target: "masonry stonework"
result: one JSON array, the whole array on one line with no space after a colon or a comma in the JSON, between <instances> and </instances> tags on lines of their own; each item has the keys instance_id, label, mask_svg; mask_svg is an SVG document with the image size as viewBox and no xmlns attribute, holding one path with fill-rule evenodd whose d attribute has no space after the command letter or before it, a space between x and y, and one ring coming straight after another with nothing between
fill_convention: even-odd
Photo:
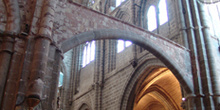
<instances>
[{"instance_id":1,"label":"masonry stonework","mask_svg":"<svg viewBox=\"0 0 220 110\"><path fill-rule=\"evenodd\" d=\"M26 109L43 110L82 110L86 109L93 110L131 110L135 108L139 95L144 88L151 87L151 82L156 88L158 85L152 81L148 82L147 79L155 77L154 82L161 78L163 73L156 73L157 77L153 75L154 70L170 70L174 76L178 80L178 84L169 82L172 87L159 87L161 92L149 90L145 91L152 101L161 100L169 94L178 94L174 92L168 92L167 88L174 91L176 85L181 88L180 97L184 98L182 102L175 105L178 108L190 110L216 110L220 109L220 78L219 71L220 69L219 36L210 32L216 29L211 30L209 22L213 22L207 16L206 8L204 4L196 0L166 0L168 16L168 22L162 25L157 25L157 28L151 32L148 29L146 15L150 6L153 5L157 8L160 0L128 0L123 2L119 7L115 7L114 0L44 0L2 0L0 3L0 103L0 109L5 110L22 110ZM84 43L95 40L95 59L83 68L82 64L83 52ZM123 52L117 53L117 39L129 40L134 43L130 46L125 48ZM63 85L58 88L59 76L60 72L64 73ZM152 97L157 95L162 97L153 99ZM157 103L161 104L164 101L157 101ZM156 105L149 105L148 109ZM174 100L171 104L175 104ZM146 86L142 87L144 83Z\"/></svg>"}]
</instances>

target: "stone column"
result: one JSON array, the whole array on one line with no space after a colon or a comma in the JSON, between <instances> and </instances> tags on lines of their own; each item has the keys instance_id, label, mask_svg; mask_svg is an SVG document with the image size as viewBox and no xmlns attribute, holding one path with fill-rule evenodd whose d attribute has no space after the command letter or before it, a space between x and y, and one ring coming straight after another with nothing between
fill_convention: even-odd
<instances>
[{"instance_id":1,"label":"stone column","mask_svg":"<svg viewBox=\"0 0 220 110\"><path fill-rule=\"evenodd\" d=\"M44 0L43 6L41 14L39 32L38 30L38 34L35 39L34 50L33 58L32 63L30 75L30 81L29 79L28 89L27 94L26 92L28 106L31 108L37 105L42 98L43 87L44 83L44 76L46 73L47 64L48 56L50 48L50 45L52 41L52 36L51 38L52 33L54 17L55 12L56 0Z\"/></svg>"},{"instance_id":2,"label":"stone column","mask_svg":"<svg viewBox=\"0 0 220 110\"><path fill-rule=\"evenodd\" d=\"M31 72L29 77L30 81L28 85L27 98L28 103L30 98L30 101L32 101L36 99L36 101L40 101L42 98L42 94L44 85L43 81L45 73L46 75L47 62L49 49L50 43L51 42L48 38L42 37L37 37L36 40L34 51L33 59L32 63ZM29 105L30 107L30 104Z\"/></svg>"},{"instance_id":3,"label":"stone column","mask_svg":"<svg viewBox=\"0 0 220 110\"><path fill-rule=\"evenodd\" d=\"M60 64L60 63L62 59L61 51L54 45L56 44L51 44L50 47L49 56L47 64L47 73L45 74L44 83L45 88L44 89L44 95L46 95L45 99L42 102L42 106L44 106L44 109L50 110L54 110L56 109L57 101L56 103L57 97L57 93L59 80Z\"/></svg>"},{"instance_id":4,"label":"stone column","mask_svg":"<svg viewBox=\"0 0 220 110\"><path fill-rule=\"evenodd\" d=\"M20 79L23 66L24 58L24 51L26 46L25 39L21 39L22 37L20 38L16 38L15 41L16 41L14 45L15 45L14 51L12 55L11 62L8 75L7 83L5 88L4 97L2 104L2 109L7 110L13 110L15 108L17 95L18 93ZM10 105L10 106L7 105L11 104Z\"/></svg>"},{"instance_id":5,"label":"stone column","mask_svg":"<svg viewBox=\"0 0 220 110\"><path fill-rule=\"evenodd\" d=\"M180 6L181 14L185 15L184 16L185 20L185 26L181 29L184 30L187 32L187 38L190 51L191 61L191 67L193 75L194 88L194 92L195 96L201 96L203 95L201 79L200 72L199 60L197 46L198 41L196 35L199 36L198 33L196 34L197 31L194 30L194 26L193 22L196 22L192 17L193 17L192 13L196 11L190 7L189 0L181 1L183 0L178 0L179 4L183 4L181 8ZM203 98L201 97L197 97L193 100L197 102L195 104L194 102L194 106L198 107L202 110L204 110ZM183 10L184 8L185 12L184 14ZM191 12L191 9L195 11ZM190 105L191 107L192 105L192 104ZM196 24L198 23L194 23ZM186 26L188 27L185 27Z\"/></svg>"},{"instance_id":6,"label":"stone column","mask_svg":"<svg viewBox=\"0 0 220 110\"><path fill-rule=\"evenodd\" d=\"M0 84L0 89L1 87L0 92L0 104L2 104L2 101L4 96L3 92L4 94L4 90L6 82L8 71L10 64L10 62L13 51L14 38L9 36L4 36L3 39L2 43L2 47L0 51L0 79L1 77ZM0 108L2 108L1 105Z\"/></svg>"},{"instance_id":7,"label":"stone column","mask_svg":"<svg viewBox=\"0 0 220 110\"><path fill-rule=\"evenodd\" d=\"M19 8L17 0L2 0L4 1L7 12L7 21L5 30L5 34L1 36L2 38L2 42L1 47L2 47L0 51L0 79L1 77L0 86L0 109L3 107L1 107L3 96L5 95L3 94L5 87L6 81L9 69L9 67L13 51L14 41L14 36L18 35L18 34L20 31L20 17Z\"/></svg>"},{"instance_id":8,"label":"stone column","mask_svg":"<svg viewBox=\"0 0 220 110\"><path fill-rule=\"evenodd\" d=\"M205 13L204 4L202 4L199 2L197 2L198 6L198 9L200 16L202 28L202 32L204 37L204 45L206 49L205 51L207 55L207 63L209 70L208 70L210 75L209 75L208 79L212 81L206 85L203 86L208 86L212 89L212 93L206 93L206 98L210 98L213 99L214 102L213 105L210 105L210 109L220 109L220 77L218 69L219 65L218 61L216 61L219 54L220 53L216 53L218 54L217 56L215 51L219 49L218 48L218 46L214 46L214 45L211 39L211 36L208 23L208 15ZM216 51L218 52L220 51Z\"/></svg>"},{"instance_id":9,"label":"stone column","mask_svg":"<svg viewBox=\"0 0 220 110\"><path fill-rule=\"evenodd\" d=\"M50 94L49 98L50 96L49 102L53 103L53 105L48 107L50 108L47 110L56 110L57 106L57 94L59 81L60 69L60 64L62 60L62 57L61 52L57 47L55 50L54 62L53 67L52 77L50 90Z\"/></svg>"}]
</instances>

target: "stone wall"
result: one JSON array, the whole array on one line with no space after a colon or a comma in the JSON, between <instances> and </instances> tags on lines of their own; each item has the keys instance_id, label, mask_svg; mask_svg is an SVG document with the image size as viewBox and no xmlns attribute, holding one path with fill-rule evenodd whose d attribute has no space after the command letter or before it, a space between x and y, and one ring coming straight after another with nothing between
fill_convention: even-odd
<instances>
[{"instance_id":1,"label":"stone wall","mask_svg":"<svg viewBox=\"0 0 220 110\"><path fill-rule=\"evenodd\" d=\"M111 62L109 59L110 53L108 53L111 46L109 42L115 42L113 41L106 40L105 51L106 52L104 64L103 66L102 61L102 56L98 56L100 61L93 62L89 64L85 67L80 69L80 78L79 89L78 93L74 94L71 107L74 110L78 110L79 107L84 103L93 109L97 109L96 107L101 107L98 109L111 110L116 110L120 108L121 104L122 96L130 78L135 70L135 67L132 66L132 61L137 60L137 65L141 65L141 62L151 59L155 59L155 57L147 51L139 52L138 50L139 48L134 49L136 45L132 45L128 47L123 51L119 53L115 53L116 63L115 61L116 68L109 72L108 66ZM163 25L158 27L158 31L152 31L170 39L171 39L182 45L183 43L182 38L178 37L179 36L178 19L178 13L174 11L176 11L176 2L172 2L171 0L168 0L168 5L167 3L169 17L169 21ZM131 1L124 3L125 5L121 7L116 8L110 15L114 16L122 10L127 13L130 13L129 18L124 18L120 19L127 22L132 23L132 16L133 18L131 7L132 9ZM97 73L93 73L93 68L98 68L97 65L100 68L105 67L104 72L104 81L102 82L98 81L98 86L102 86L99 89L102 94L98 93L99 96L97 96L96 80L94 80L94 77L102 77L102 69L98 70L99 74ZM99 105L95 105L97 101L100 101ZM102 55L103 49L97 52L100 52ZM117 47L115 44L115 50ZM100 97L98 99L94 97ZM143 11L147 12L146 10ZM146 9L148 5L147 4ZM159 1L154 1L157 2Z\"/></svg>"},{"instance_id":2,"label":"stone wall","mask_svg":"<svg viewBox=\"0 0 220 110\"><path fill-rule=\"evenodd\" d=\"M128 85L136 83L140 75L134 71L143 65L145 61L151 64L156 62L154 66L165 65L172 71L179 81L186 93L186 106L190 109L215 109L219 107L219 98L220 90L219 85L220 79L218 74L220 61L219 48L219 36L211 34L204 11L203 6L195 0L167 0L168 5L169 21L165 24L159 27L153 33L146 30L144 17L149 4L156 4L159 0L154 0L150 3L142 4L146 7L141 6L143 1L135 1L134 5L131 1L124 2L124 6L121 6L111 13L103 14L103 9L99 12L89 8L73 2L70 0L40 0L34 1L20 0L16 1L4 0L0 2L0 79L0 109L8 110L17 109L27 109L31 102L38 103L34 101L41 101L36 109L56 109L57 81L59 74L61 54L70 49L75 49L64 55L64 64L62 69L65 81L64 86L64 98L63 109L78 109L85 104L90 108L95 110L106 109L119 109L122 103L123 96L129 97L131 91ZM103 40L97 42L96 59L84 68L79 67L82 50L77 47L81 44L95 39L96 40ZM138 51L143 49L135 45L126 48L122 53L115 53L116 45L115 41L109 42L102 39L120 39L131 40L149 51ZM120 9L124 13L130 13L124 17L117 13ZM150 60L155 58L152 54L162 61ZM125 94L127 87L129 88L129 92ZM144 9L138 10L139 5ZM132 8L136 4L135 10ZM135 81L130 81L134 77ZM101 8L105 5L100 4Z\"/></svg>"}]
</instances>

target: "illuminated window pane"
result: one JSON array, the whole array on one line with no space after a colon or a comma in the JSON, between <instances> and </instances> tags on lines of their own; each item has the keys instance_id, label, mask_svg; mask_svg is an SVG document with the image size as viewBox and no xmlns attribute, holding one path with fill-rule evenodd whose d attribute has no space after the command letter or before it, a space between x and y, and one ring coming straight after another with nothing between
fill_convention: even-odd
<instances>
[{"instance_id":1,"label":"illuminated window pane","mask_svg":"<svg viewBox=\"0 0 220 110\"><path fill-rule=\"evenodd\" d=\"M121 3L125 1L126 0L116 0L116 7L118 7Z\"/></svg>"},{"instance_id":2,"label":"illuminated window pane","mask_svg":"<svg viewBox=\"0 0 220 110\"><path fill-rule=\"evenodd\" d=\"M60 72L59 80L59 84L58 87L61 87L63 84L63 76L64 76L62 72Z\"/></svg>"},{"instance_id":3,"label":"illuminated window pane","mask_svg":"<svg viewBox=\"0 0 220 110\"><path fill-rule=\"evenodd\" d=\"M91 51L90 44L89 42L87 49L87 53L86 58L87 56L86 60L87 58L86 63L87 65L90 61L90 55Z\"/></svg>"},{"instance_id":4,"label":"illuminated window pane","mask_svg":"<svg viewBox=\"0 0 220 110\"><path fill-rule=\"evenodd\" d=\"M133 43L130 41L125 41L125 47L127 47L131 45Z\"/></svg>"},{"instance_id":5,"label":"illuminated window pane","mask_svg":"<svg viewBox=\"0 0 220 110\"><path fill-rule=\"evenodd\" d=\"M121 52L122 51L127 47L128 47L133 43L130 41L118 40L117 45L117 53Z\"/></svg>"},{"instance_id":6,"label":"illuminated window pane","mask_svg":"<svg viewBox=\"0 0 220 110\"><path fill-rule=\"evenodd\" d=\"M206 10L205 10L208 16L209 17L207 21L208 21L210 29L210 33L214 36L219 36L220 34L219 27L220 29L220 15L219 11L220 7L220 3L215 3L217 4L210 4L206 5Z\"/></svg>"},{"instance_id":7,"label":"illuminated window pane","mask_svg":"<svg viewBox=\"0 0 220 110\"><path fill-rule=\"evenodd\" d=\"M151 31L152 31L157 28L157 24L156 20L157 22L156 18L156 14L155 7L154 6L150 6L150 7L147 14L148 26L148 30Z\"/></svg>"},{"instance_id":8,"label":"illuminated window pane","mask_svg":"<svg viewBox=\"0 0 220 110\"><path fill-rule=\"evenodd\" d=\"M124 50L124 41L122 40L118 40L117 45L117 51L118 53Z\"/></svg>"},{"instance_id":9,"label":"illuminated window pane","mask_svg":"<svg viewBox=\"0 0 220 110\"><path fill-rule=\"evenodd\" d=\"M93 61L95 58L95 41L92 41L91 46L91 59L89 60Z\"/></svg>"},{"instance_id":10,"label":"illuminated window pane","mask_svg":"<svg viewBox=\"0 0 220 110\"><path fill-rule=\"evenodd\" d=\"M83 59L82 66L84 67L88 64L95 59L95 41L91 41L93 42L86 42L83 52Z\"/></svg>"},{"instance_id":11,"label":"illuminated window pane","mask_svg":"<svg viewBox=\"0 0 220 110\"><path fill-rule=\"evenodd\" d=\"M167 10L166 0L160 0L159 5L159 19L160 25L161 25L167 22L168 21Z\"/></svg>"},{"instance_id":12,"label":"illuminated window pane","mask_svg":"<svg viewBox=\"0 0 220 110\"><path fill-rule=\"evenodd\" d=\"M83 52L83 68L86 64L86 60L87 52L87 49L85 45Z\"/></svg>"}]
</instances>

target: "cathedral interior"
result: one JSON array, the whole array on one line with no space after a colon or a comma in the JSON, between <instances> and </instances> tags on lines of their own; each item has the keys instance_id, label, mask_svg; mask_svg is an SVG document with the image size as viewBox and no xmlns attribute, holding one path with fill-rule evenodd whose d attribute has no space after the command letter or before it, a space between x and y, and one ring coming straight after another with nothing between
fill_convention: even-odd
<instances>
[{"instance_id":1,"label":"cathedral interior","mask_svg":"<svg viewBox=\"0 0 220 110\"><path fill-rule=\"evenodd\" d=\"M220 110L220 71L220 26L220 0L0 0L0 109L3 110Z\"/></svg>"}]
</instances>

